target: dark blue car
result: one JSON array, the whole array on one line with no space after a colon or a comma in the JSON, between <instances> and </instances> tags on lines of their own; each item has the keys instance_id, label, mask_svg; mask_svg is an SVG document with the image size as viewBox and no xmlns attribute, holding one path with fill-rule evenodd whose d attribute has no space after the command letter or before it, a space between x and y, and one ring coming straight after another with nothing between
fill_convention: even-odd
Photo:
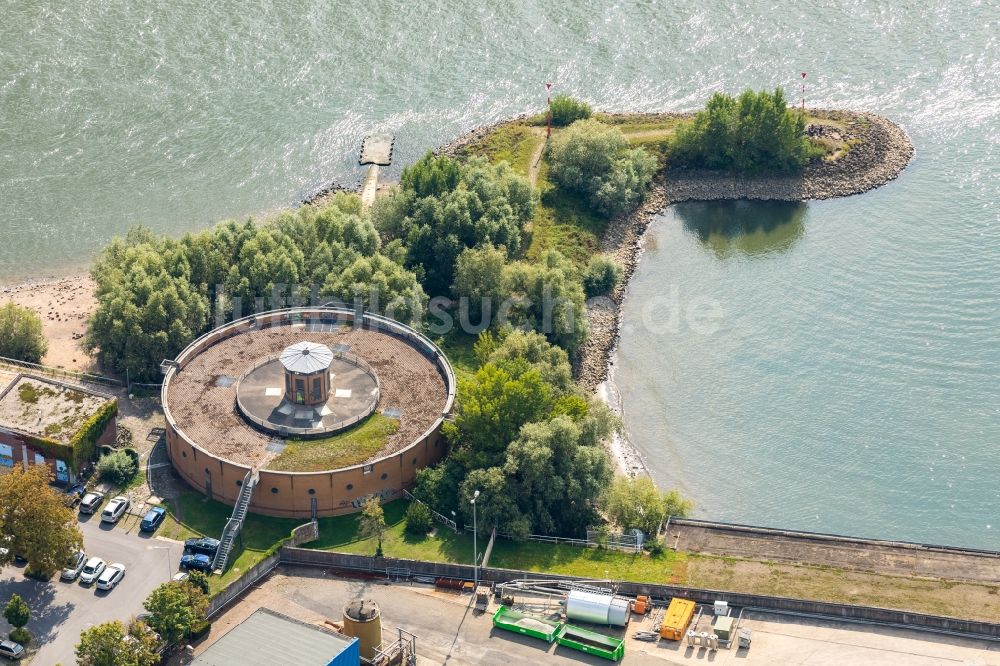
<instances>
[{"instance_id":1,"label":"dark blue car","mask_svg":"<svg viewBox=\"0 0 1000 666\"><path fill-rule=\"evenodd\" d=\"M144 532L152 532L156 530L158 526L162 523L166 515L166 511L161 507L152 507L145 515L140 524L140 530Z\"/></svg>"},{"instance_id":2,"label":"dark blue car","mask_svg":"<svg viewBox=\"0 0 1000 666\"><path fill-rule=\"evenodd\" d=\"M192 569L210 573L212 570L212 560L209 556L202 554L186 554L181 557L180 566L183 569Z\"/></svg>"}]
</instances>

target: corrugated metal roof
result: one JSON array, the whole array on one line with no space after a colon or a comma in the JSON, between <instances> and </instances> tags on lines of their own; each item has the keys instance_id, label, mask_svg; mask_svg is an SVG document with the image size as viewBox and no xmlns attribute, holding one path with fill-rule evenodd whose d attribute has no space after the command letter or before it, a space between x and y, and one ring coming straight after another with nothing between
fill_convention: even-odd
<instances>
[{"instance_id":1,"label":"corrugated metal roof","mask_svg":"<svg viewBox=\"0 0 1000 666\"><path fill-rule=\"evenodd\" d=\"M297 620L265 608L260 608L223 636L192 662L192 666L273 666L277 664L294 664L298 666L325 666L356 640Z\"/></svg>"},{"instance_id":2,"label":"corrugated metal roof","mask_svg":"<svg viewBox=\"0 0 1000 666\"><path fill-rule=\"evenodd\" d=\"M286 370L301 374L309 374L328 369L333 359L333 352L325 345L308 341L304 341L292 345L284 349L278 358Z\"/></svg>"}]
</instances>

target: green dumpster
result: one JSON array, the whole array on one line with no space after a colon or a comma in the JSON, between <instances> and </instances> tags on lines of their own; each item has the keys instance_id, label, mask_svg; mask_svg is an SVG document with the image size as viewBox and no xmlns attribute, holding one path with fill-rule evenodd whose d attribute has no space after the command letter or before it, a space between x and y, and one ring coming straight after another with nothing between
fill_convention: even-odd
<instances>
[{"instance_id":1,"label":"green dumpster","mask_svg":"<svg viewBox=\"0 0 1000 666\"><path fill-rule=\"evenodd\" d=\"M559 645L605 658L614 661L620 660L624 653L624 640L615 638L570 625L565 625L558 633L556 639Z\"/></svg>"},{"instance_id":2,"label":"green dumpster","mask_svg":"<svg viewBox=\"0 0 1000 666\"><path fill-rule=\"evenodd\" d=\"M563 624L559 622L529 615L500 606L493 616L493 625L498 628L544 640L549 643L553 642L558 631L562 628Z\"/></svg>"}]
</instances>

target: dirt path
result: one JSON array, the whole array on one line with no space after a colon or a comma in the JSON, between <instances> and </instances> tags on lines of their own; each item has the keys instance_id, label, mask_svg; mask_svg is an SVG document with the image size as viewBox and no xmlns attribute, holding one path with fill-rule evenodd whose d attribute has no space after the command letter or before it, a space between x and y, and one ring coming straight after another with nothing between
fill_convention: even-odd
<instances>
[{"instance_id":1,"label":"dirt path","mask_svg":"<svg viewBox=\"0 0 1000 666\"><path fill-rule=\"evenodd\" d=\"M529 164L528 179L532 185L536 186L540 168L542 154L546 145L545 137L545 131L541 128L531 128L534 135L543 138L532 154Z\"/></svg>"}]
</instances>

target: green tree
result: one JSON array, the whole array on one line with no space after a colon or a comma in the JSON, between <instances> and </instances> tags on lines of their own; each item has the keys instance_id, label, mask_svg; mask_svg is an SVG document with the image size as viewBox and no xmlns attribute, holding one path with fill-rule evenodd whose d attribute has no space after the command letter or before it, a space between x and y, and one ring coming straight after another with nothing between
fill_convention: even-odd
<instances>
[{"instance_id":1,"label":"green tree","mask_svg":"<svg viewBox=\"0 0 1000 666\"><path fill-rule=\"evenodd\" d=\"M601 442L610 432L602 432L600 440L596 441L590 436L594 433L564 414L545 422L528 424L522 428L518 437L507 450L503 473L512 497L516 498L521 513L530 519L532 533L565 535L582 534L587 526L596 522L595 502L612 478L612 468L608 454Z\"/></svg>"},{"instance_id":2,"label":"green tree","mask_svg":"<svg viewBox=\"0 0 1000 666\"><path fill-rule=\"evenodd\" d=\"M13 302L9 302L0 307L0 356L16 359L33 363L40 363L47 351L48 346L43 334L41 318L32 310L18 305Z\"/></svg>"},{"instance_id":3,"label":"green tree","mask_svg":"<svg viewBox=\"0 0 1000 666\"><path fill-rule=\"evenodd\" d=\"M628 141L620 129L591 119L578 121L552 139L549 149L550 175L560 188L577 194L603 214L611 216L632 210L643 201L656 168L656 160L642 148L631 149Z\"/></svg>"},{"instance_id":4,"label":"green tree","mask_svg":"<svg viewBox=\"0 0 1000 666\"><path fill-rule=\"evenodd\" d=\"M119 620L115 620L87 628L81 632L80 641L76 647L77 666L155 666L160 660L157 653L158 641L156 637L144 623L135 621L126 626Z\"/></svg>"},{"instance_id":5,"label":"green tree","mask_svg":"<svg viewBox=\"0 0 1000 666\"><path fill-rule=\"evenodd\" d=\"M687 516L693 507L693 502L682 497L676 489L662 494L649 477L639 477L634 479L626 477L616 477L608 489L603 499L604 509L613 522L621 529L626 530L637 528L649 535L654 535L659 526L668 516L681 517Z\"/></svg>"},{"instance_id":6,"label":"green tree","mask_svg":"<svg viewBox=\"0 0 1000 666\"><path fill-rule=\"evenodd\" d=\"M514 326L542 332L549 341L565 349L570 355L575 354L587 337L587 323L584 292L573 264L556 250L548 250L535 262L516 262L505 267L503 288L517 304L509 310L506 322Z\"/></svg>"},{"instance_id":7,"label":"green tree","mask_svg":"<svg viewBox=\"0 0 1000 666\"><path fill-rule=\"evenodd\" d=\"M65 565L71 555L82 548L83 540L73 511L65 506L62 495L50 486L51 474L46 466L33 466L26 470L16 467L6 474L0 475L0 541L5 544L6 553L0 553L0 565L7 564L15 553L24 556L28 561L28 571L42 578L47 578Z\"/></svg>"},{"instance_id":8,"label":"green tree","mask_svg":"<svg viewBox=\"0 0 1000 666\"><path fill-rule=\"evenodd\" d=\"M374 497L366 502L361 515L359 526L359 533L362 538L366 539L373 538L377 540L376 556L382 557L382 545L386 529L386 524L384 515L384 511L378 498Z\"/></svg>"},{"instance_id":9,"label":"green tree","mask_svg":"<svg viewBox=\"0 0 1000 666\"><path fill-rule=\"evenodd\" d=\"M96 466L96 470L101 479L118 486L124 486L133 480L138 471L138 462L124 450L118 450L110 453L100 458Z\"/></svg>"},{"instance_id":10,"label":"green tree","mask_svg":"<svg viewBox=\"0 0 1000 666\"><path fill-rule=\"evenodd\" d=\"M524 424L539 420L549 413L553 398L552 388L545 384L538 370L522 360L499 367L491 362L483 365L472 378L459 380L460 399L454 424L449 424L448 437L455 448L453 454L460 458L466 469L485 468L498 465L503 461L506 449Z\"/></svg>"},{"instance_id":11,"label":"green tree","mask_svg":"<svg viewBox=\"0 0 1000 666\"><path fill-rule=\"evenodd\" d=\"M359 257L341 271L330 274L322 290L323 295L334 297L352 306L357 298L367 309L406 322L411 322L421 318L427 302L427 296L413 273L382 255L377 254L369 257Z\"/></svg>"},{"instance_id":12,"label":"green tree","mask_svg":"<svg viewBox=\"0 0 1000 666\"><path fill-rule=\"evenodd\" d=\"M554 126L566 126L578 120L590 118L592 111L591 106L585 102L577 100L566 94L559 94L552 98L550 107L551 115L551 121Z\"/></svg>"},{"instance_id":13,"label":"green tree","mask_svg":"<svg viewBox=\"0 0 1000 666\"><path fill-rule=\"evenodd\" d=\"M683 518L688 517L694 508L694 503L689 499L683 497L678 490L670 490L663 494L664 514L669 517Z\"/></svg>"},{"instance_id":14,"label":"green tree","mask_svg":"<svg viewBox=\"0 0 1000 666\"><path fill-rule=\"evenodd\" d=\"M169 643L174 643L188 634L194 624L203 619L207 608L208 599L201 589L188 582L171 581L160 585L144 601L144 608L149 612L148 625Z\"/></svg>"},{"instance_id":15,"label":"green tree","mask_svg":"<svg viewBox=\"0 0 1000 666\"><path fill-rule=\"evenodd\" d=\"M588 298L610 293L621 278L621 268L615 263L602 255L595 255L589 261L583 275L583 287Z\"/></svg>"},{"instance_id":16,"label":"green tree","mask_svg":"<svg viewBox=\"0 0 1000 666\"><path fill-rule=\"evenodd\" d=\"M373 215L380 231L386 239L401 239L407 247L407 265L415 270L421 278L425 290L431 297L445 294L453 282L456 262L463 249L489 244L503 248L509 258L521 249L523 224L531 218L534 204L533 190L528 180L517 174L505 163L491 165L483 158L474 158L463 164L447 157L428 155L404 171L400 189L377 207Z\"/></svg>"},{"instance_id":17,"label":"green tree","mask_svg":"<svg viewBox=\"0 0 1000 666\"><path fill-rule=\"evenodd\" d=\"M634 479L620 475L609 485L604 501L604 509L613 522L622 530L639 529L652 536L665 517L662 496L651 478L643 476Z\"/></svg>"},{"instance_id":18,"label":"green tree","mask_svg":"<svg viewBox=\"0 0 1000 666\"><path fill-rule=\"evenodd\" d=\"M16 594L12 594L5 607L3 614L6 620L13 626L17 628L22 628L30 621L31 612L29 607L22 597Z\"/></svg>"},{"instance_id":19,"label":"green tree","mask_svg":"<svg viewBox=\"0 0 1000 666\"><path fill-rule=\"evenodd\" d=\"M468 323L474 326L481 324L484 314L488 315L491 320L495 318L499 307L507 295L503 286L503 273L508 260L506 251L489 244L485 244L478 247L465 249L458 257L455 268L455 276L451 292L456 299L465 299L468 304Z\"/></svg>"},{"instance_id":20,"label":"green tree","mask_svg":"<svg viewBox=\"0 0 1000 666\"><path fill-rule=\"evenodd\" d=\"M771 171L790 172L799 170L823 151L812 145L805 133L805 116L800 112L789 108L783 91L778 87L774 92L747 90L736 99L724 93L716 93L692 120L678 127L670 151L671 160L689 166L754 173Z\"/></svg>"},{"instance_id":21,"label":"green tree","mask_svg":"<svg viewBox=\"0 0 1000 666\"><path fill-rule=\"evenodd\" d=\"M416 536L424 536L433 528L433 518L430 510L427 506L420 502L412 502L407 508L405 515L405 531Z\"/></svg>"},{"instance_id":22,"label":"green tree","mask_svg":"<svg viewBox=\"0 0 1000 666\"><path fill-rule=\"evenodd\" d=\"M475 347L480 364L491 363L500 366L520 360L526 361L539 372L544 382L559 394L565 394L573 388L572 371L566 350L550 343L542 333L520 329L506 328L497 337L488 332L481 333Z\"/></svg>"},{"instance_id":23,"label":"green tree","mask_svg":"<svg viewBox=\"0 0 1000 666\"><path fill-rule=\"evenodd\" d=\"M205 596L209 595L210 591L209 577L206 573L199 571L191 570L188 575L186 582L192 586L200 590Z\"/></svg>"},{"instance_id":24,"label":"green tree","mask_svg":"<svg viewBox=\"0 0 1000 666\"><path fill-rule=\"evenodd\" d=\"M128 370L132 379L153 379L159 375L159 362L165 358L173 358L207 325L209 309L206 295L196 290L186 276L186 266L179 242L155 238L145 228L130 231L126 239L115 239L102 253L92 270L98 305L89 322L83 348L96 354L104 367L123 374Z\"/></svg>"}]
</instances>

